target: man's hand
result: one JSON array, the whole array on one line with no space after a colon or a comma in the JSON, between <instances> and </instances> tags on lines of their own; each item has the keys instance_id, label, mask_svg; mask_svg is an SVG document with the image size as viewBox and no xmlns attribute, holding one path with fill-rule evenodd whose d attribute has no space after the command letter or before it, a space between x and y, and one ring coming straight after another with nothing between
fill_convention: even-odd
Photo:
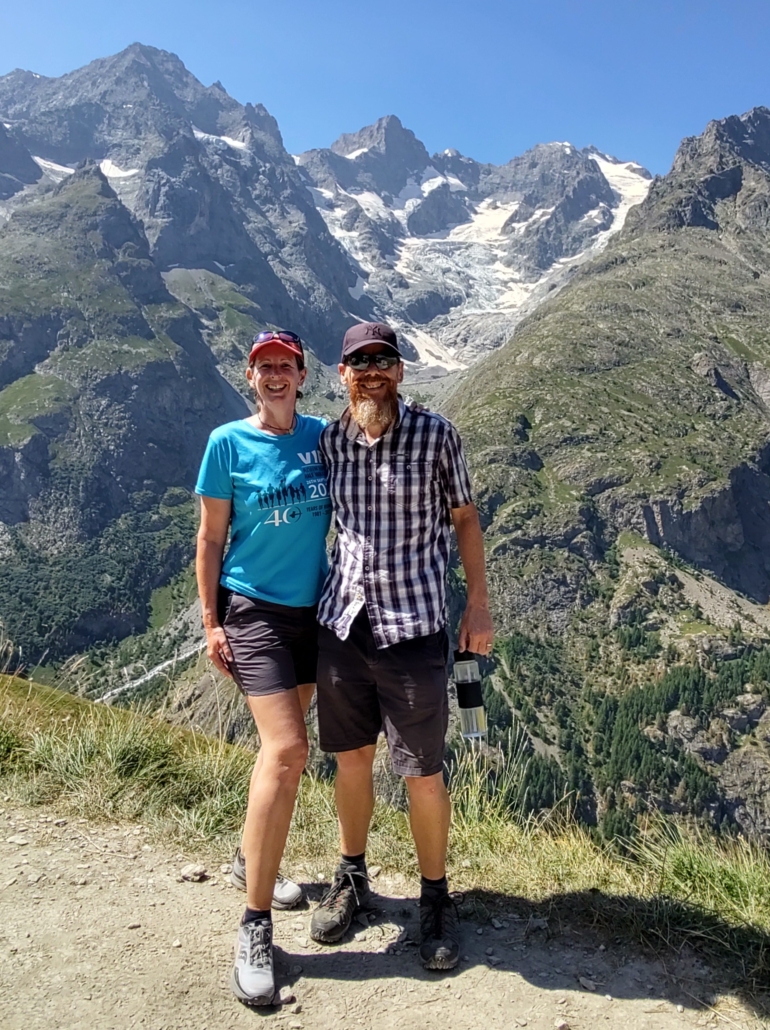
<instances>
[{"instance_id":1,"label":"man's hand","mask_svg":"<svg viewBox=\"0 0 770 1030\"><path fill-rule=\"evenodd\" d=\"M206 628L207 648L207 655L220 672L232 679L231 664L233 660L233 656L222 626Z\"/></svg>"},{"instance_id":2,"label":"man's hand","mask_svg":"<svg viewBox=\"0 0 770 1030\"><path fill-rule=\"evenodd\" d=\"M461 619L458 640L458 648L462 651L470 651L485 656L490 653L494 639L494 629L490 613L487 605L479 605L468 604Z\"/></svg>"}]
</instances>

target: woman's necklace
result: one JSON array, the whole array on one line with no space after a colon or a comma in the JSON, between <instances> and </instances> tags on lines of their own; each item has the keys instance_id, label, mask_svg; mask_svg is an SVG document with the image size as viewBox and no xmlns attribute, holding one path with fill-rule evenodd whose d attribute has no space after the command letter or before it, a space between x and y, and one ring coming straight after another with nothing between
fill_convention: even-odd
<instances>
[{"instance_id":1,"label":"woman's necklace","mask_svg":"<svg viewBox=\"0 0 770 1030\"><path fill-rule=\"evenodd\" d=\"M275 432L283 434L289 434L294 430L297 420L296 411L293 415L291 426L287 428L283 427L277 427L265 422L259 414L257 415L260 425Z\"/></svg>"}]
</instances>

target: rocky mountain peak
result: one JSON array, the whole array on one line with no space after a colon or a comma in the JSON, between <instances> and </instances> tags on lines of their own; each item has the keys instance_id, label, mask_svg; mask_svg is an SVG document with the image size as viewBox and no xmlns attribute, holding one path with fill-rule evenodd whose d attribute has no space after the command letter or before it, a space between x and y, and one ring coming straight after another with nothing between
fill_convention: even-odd
<instances>
[{"instance_id":1,"label":"rocky mountain peak","mask_svg":"<svg viewBox=\"0 0 770 1030\"><path fill-rule=\"evenodd\" d=\"M377 153L393 161L397 161L414 170L425 168L429 162L429 157L426 149L411 130L405 128L398 117L394 115L388 115L355 133L343 134L329 148L335 153L350 159L367 154Z\"/></svg>"},{"instance_id":2,"label":"rocky mountain peak","mask_svg":"<svg viewBox=\"0 0 770 1030\"><path fill-rule=\"evenodd\" d=\"M229 96L219 83L205 88L176 55L136 42L116 55L97 60L60 78L48 79L29 73L14 73L0 77L0 117L12 127L16 135L34 154L68 167L85 158L101 159L116 151L122 159L135 161L145 142L155 151L174 135L194 130L211 135L237 138L246 126L282 149L282 142L277 124L262 105L243 105Z\"/></svg>"},{"instance_id":3,"label":"rocky mountain peak","mask_svg":"<svg viewBox=\"0 0 770 1030\"><path fill-rule=\"evenodd\" d=\"M655 181L644 204L640 205L630 223L642 231L651 228L665 229L682 227L767 232L770 222L767 212L770 205L770 108L757 107L742 115L711 121L701 136L685 138L677 151L670 174Z\"/></svg>"},{"instance_id":4,"label":"rocky mountain peak","mask_svg":"<svg viewBox=\"0 0 770 1030\"><path fill-rule=\"evenodd\" d=\"M739 160L770 170L770 108L757 106L741 116L735 115L710 122L701 136L686 138L680 146L674 160L672 171L702 173L706 166L713 171L720 171Z\"/></svg>"}]
</instances>

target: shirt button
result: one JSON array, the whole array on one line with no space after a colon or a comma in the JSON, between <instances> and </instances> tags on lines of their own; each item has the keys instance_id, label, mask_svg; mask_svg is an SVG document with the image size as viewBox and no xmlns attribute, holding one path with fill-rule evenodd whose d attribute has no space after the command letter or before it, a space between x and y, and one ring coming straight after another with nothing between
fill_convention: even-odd
<instances>
[{"instance_id":1,"label":"shirt button","mask_svg":"<svg viewBox=\"0 0 770 1030\"><path fill-rule=\"evenodd\" d=\"M372 510L372 506L368 506L368 509L366 509L370 511Z\"/></svg>"},{"instance_id":2,"label":"shirt button","mask_svg":"<svg viewBox=\"0 0 770 1030\"><path fill-rule=\"evenodd\" d=\"M372 481L372 476L369 476L368 479L370 481Z\"/></svg>"},{"instance_id":3,"label":"shirt button","mask_svg":"<svg viewBox=\"0 0 770 1030\"><path fill-rule=\"evenodd\" d=\"M365 566L365 571L369 571L369 566Z\"/></svg>"}]
</instances>

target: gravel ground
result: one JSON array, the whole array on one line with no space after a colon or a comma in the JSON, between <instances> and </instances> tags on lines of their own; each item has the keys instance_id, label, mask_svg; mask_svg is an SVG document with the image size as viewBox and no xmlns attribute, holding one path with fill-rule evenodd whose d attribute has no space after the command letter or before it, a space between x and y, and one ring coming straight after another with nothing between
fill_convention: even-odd
<instances>
[{"instance_id":1,"label":"gravel ground","mask_svg":"<svg viewBox=\"0 0 770 1030\"><path fill-rule=\"evenodd\" d=\"M277 963L284 1004L266 1012L246 1009L231 996L228 984L236 928L244 902L216 861L208 864L209 878L197 883L181 879L181 868L197 858L157 845L142 828L97 825L4 803L0 805L0 1020L2 1030L144 1028L151 1030L216 1030L259 1026L262 1018L291 1030L418 1027L458 1030L529 1027L533 1030L606 1027L651 1030L712 1026L758 1028L764 1024L736 998L710 995L713 973L688 953L660 960L616 945L584 925L550 927L545 920L528 921L502 908L493 919L464 904L462 962L450 975L423 971L416 957L417 912L407 882L379 875L374 881L381 908L373 923L357 922L340 946L322 947L309 940L309 908L276 915ZM317 882L308 886L311 908L323 889Z\"/></svg>"}]
</instances>

